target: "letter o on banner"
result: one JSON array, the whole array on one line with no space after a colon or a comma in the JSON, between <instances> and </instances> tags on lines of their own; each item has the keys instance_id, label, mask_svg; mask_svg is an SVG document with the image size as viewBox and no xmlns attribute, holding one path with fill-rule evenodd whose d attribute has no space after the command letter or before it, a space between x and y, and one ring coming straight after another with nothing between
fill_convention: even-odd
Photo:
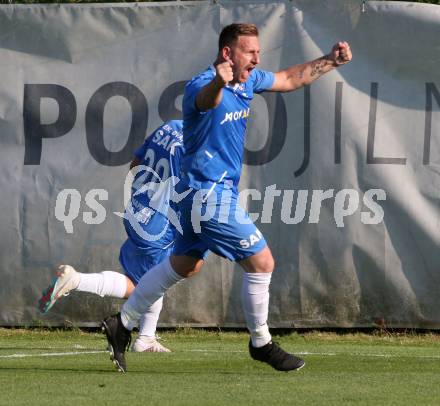
<instances>
[{"instance_id":1,"label":"letter o on banner","mask_svg":"<svg viewBox=\"0 0 440 406\"><path fill-rule=\"evenodd\" d=\"M276 158L284 146L287 132L287 113L284 100L281 94L277 93L262 93L261 96L265 99L268 110L269 124L269 133L265 144L262 149L255 151L251 151L245 148L244 164L257 166L266 164Z\"/></svg>"},{"instance_id":2,"label":"letter o on banner","mask_svg":"<svg viewBox=\"0 0 440 406\"><path fill-rule=\"evenodd\" d=\"M135 149L141 145L145 137L148 123L148 106L146 98L140 90L132 84L125 82L111 82L100 87L92 96L87 106L86 113L86 134L88 147L91 154L97 162L107 166L117 166L126 164L131 161ZM130 132L125 146L119 151L114 152L107 149L104 143L104 124L103 122L105 106L109 99L115 96L120 96L126 98L130 105L132 110L132 118Z\"/></svg>"}]
</instances>

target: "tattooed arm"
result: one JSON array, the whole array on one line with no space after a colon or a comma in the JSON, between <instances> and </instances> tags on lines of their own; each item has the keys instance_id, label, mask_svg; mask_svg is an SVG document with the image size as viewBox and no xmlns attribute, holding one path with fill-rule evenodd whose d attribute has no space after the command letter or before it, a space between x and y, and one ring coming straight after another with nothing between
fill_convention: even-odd
<instances>
[{"instance_id":1,"label":"tattooed arm","mask_svg":"<svg viewBox=\"0 0 440 406\"><path fill-rule=\"evenodd\" d=\"M294 65L284 70L275 73L275 81L270 91L287 92L292 91L309 84L334 68L347 63L352 59L352 56L350 48L347 42L340 42L333 46L331 53L315 60L302 64Z\"/></svg>"}]
</instances>

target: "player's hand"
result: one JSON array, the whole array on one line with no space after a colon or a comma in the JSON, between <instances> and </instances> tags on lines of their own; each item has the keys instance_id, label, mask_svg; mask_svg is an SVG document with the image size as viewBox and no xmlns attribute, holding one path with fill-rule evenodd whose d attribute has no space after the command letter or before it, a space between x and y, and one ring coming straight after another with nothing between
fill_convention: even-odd
<instances>
[{"instance_id":1,"label":"player's hand","mask_svg":"<svg viewBox=\"0 0 440 406\"><path fill-rule=\"evenodd\" d=\"M228 60L224 62L217 65L216 66L216 79L218 82L222 87L226 85L233 80L233 72L232 68L233 64L232 61Z\"/></svg>"},{"instance_id":2,"label":"player's hand","mask_svg":"<svg viewBox=\"0 0 440 406\"><path fill-rule=\"evenodd\" d=\"M345 42L339 42L333 46L333 47L329 55L329 57L333 62L336 66L344 65L345 64L351 61L352 57L352 55L350 47L348 43L344 41Z\"/></svg>"}]
</instances>

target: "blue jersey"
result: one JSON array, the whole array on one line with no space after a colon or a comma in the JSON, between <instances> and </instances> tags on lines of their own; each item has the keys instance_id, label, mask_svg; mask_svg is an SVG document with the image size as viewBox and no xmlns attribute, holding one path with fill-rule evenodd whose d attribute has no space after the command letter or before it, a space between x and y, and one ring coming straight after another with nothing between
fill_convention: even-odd
<instances>
[{"instance_id":1,"label":"blue jersey","mask_svg":"<svg viewBox=\"0 0 440 406\"><path fill-rule=\"evenodd\" d=\"M171 200L177 179L180 175L180 161L183 150L182 133L183 122L179 119L167 122L154 131L134 154L139 159L139 165L133 169L135 175L132 187L131 199L125 213L124 224L128 236L135 245L140 248L160 247L165 248L171 245L174 240L176 231L173 225L173 215L178 213L177 204Z\"/></svg>"},{"instance_id":2,"label":"blue jersey","mask_svg":"<svg viewBox=\"0 0 440 406\"><path fill-rule=\"evenodd\" d=\"M205 112L200 112L196 106L196 97L202 88L212 81L216 74L215 68L211 65L207 70L196 76L187 83L183 99L184 137L185 154L182 160L181 168L183 178L188 185L196 189L210 188L214 185L221 185L228 180L236 190L238 185L241 171L244 147L246 126L250 111L249 105L255 93L259 93L271 88L274 81L274 73L254 69L251 73L247 82L224 87L220 105Z\"/></svg>"}]
</instances>

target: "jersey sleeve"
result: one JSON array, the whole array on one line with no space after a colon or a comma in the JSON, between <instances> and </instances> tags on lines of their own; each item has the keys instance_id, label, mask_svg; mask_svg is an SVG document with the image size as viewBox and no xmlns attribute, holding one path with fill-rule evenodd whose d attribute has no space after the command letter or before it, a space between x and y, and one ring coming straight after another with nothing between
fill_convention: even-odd
<instances>
[{"instance_id":1,"label":"jersey sleeve","mask_svg":"<svg viewBox=\"0 0 440 406\"><path fill-rule=\"evenodd\" d=\"M252 72L251 76L253 85L253 89L254 93L260 93L267 90L271 89L273 85L275 77L273 72L266 71L255 69Z\"/></svg>"},{"instance_id":2,"label":"jersey sleeve","mask_svg":"<svg viewBox=\"0 0 440 406\"><path fill-rule=\"evenodd\" d=\"M190 115L196 113L200 113L196 106L196 98L201 89L209 83L213 79L205 75L203 76L196 77L189 81L185 87L183 102L183 109L184 115Z\"/></svg>"}]
</instances>

